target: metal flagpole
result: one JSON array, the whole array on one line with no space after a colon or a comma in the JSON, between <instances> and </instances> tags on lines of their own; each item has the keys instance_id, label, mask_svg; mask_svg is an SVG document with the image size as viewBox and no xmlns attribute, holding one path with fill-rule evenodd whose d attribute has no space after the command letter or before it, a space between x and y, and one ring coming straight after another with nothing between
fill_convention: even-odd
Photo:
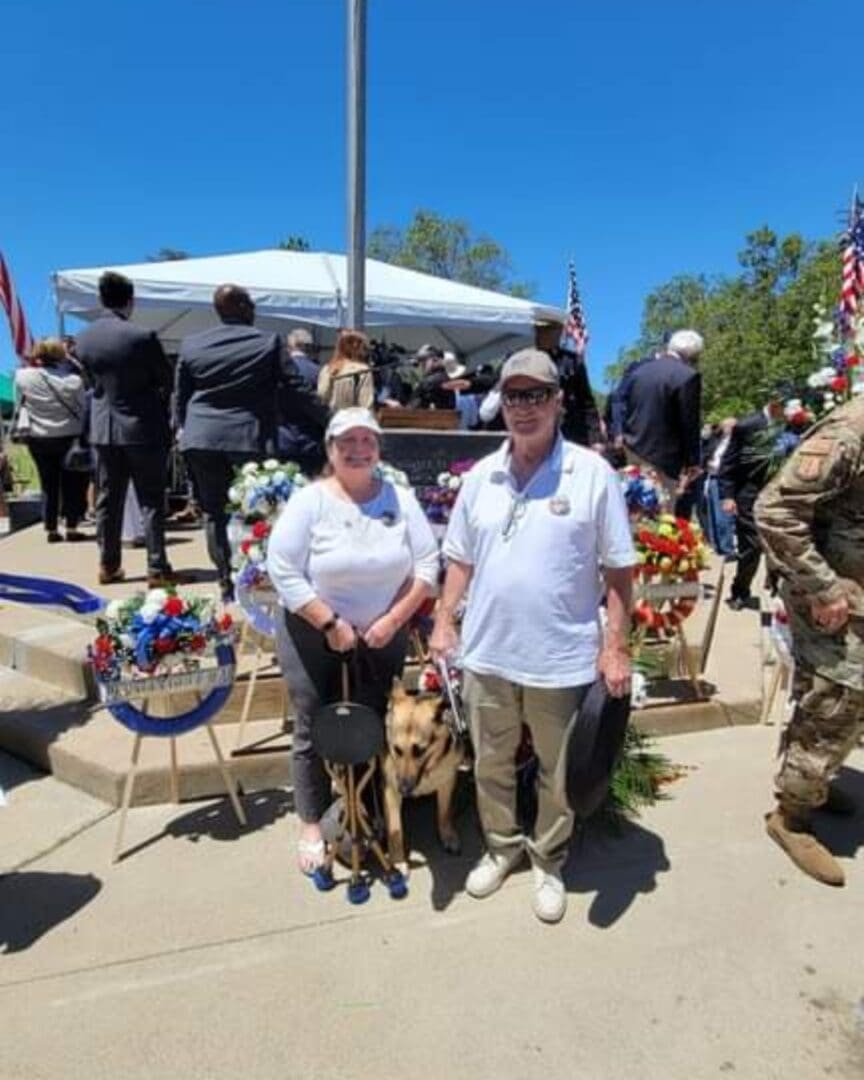
<instances>
[{"instance_id":1,"label":"metal flagpole","mask_svg":"<svg viewBox=\"0 0 864 1080\"><path fill-rule=\"evenodd\" d=\"M365 321L365 88L366 0L347 0L348 21L347 32L348 57L347 104L348 137L347 156L348 180L348 304L349 325L356 329L363 329Z\"/></svg>"}]
</instances>

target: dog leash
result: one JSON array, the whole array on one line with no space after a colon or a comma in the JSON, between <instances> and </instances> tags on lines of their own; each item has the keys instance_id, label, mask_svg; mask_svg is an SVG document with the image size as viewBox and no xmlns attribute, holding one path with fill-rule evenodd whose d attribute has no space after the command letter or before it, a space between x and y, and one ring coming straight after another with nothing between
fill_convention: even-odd
<instances>
[{"instance_id":1,"label":"dog leash","mask_svg":"<svg viewBox=\"0 0 864 1080\"><path fill-rule=\"evenodd\" d=\"M439 658L436 662L436 666L446 692L453 720L453 727L458 738L465 739L468 735L468 727L463 716L454 691L447 664L445 659Z\"/></svg>"}]
</instances>

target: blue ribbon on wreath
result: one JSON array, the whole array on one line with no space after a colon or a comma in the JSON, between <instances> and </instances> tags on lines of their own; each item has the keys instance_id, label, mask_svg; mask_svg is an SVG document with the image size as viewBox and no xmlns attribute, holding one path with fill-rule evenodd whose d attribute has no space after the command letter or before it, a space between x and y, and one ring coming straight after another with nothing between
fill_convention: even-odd
<instances>
[{"instance_id":1,"label":"blue ribbon on wreath","mask_svg":"<svg viewBox=\"0 0 864 1080\"><path fill-rule=\"evenodd\" d=\"M192 709L172 717L153 717L127 701L110 703L107 707L116 720L135 733L143 735L164 737L181 735L205 724L222 709L229 697L233 688L233 680L229 685L213 687L204 699ZM228 644L217 645L215 652L219 668L235 665L234 648Z\"/></svg>"},{"instance_id":2,"label":"blue ribbon on wreath","mask_svg":"<svg viewBox=\"0 0 864 1080\"><path fill-rule=\"evenodd\" d=\"M0 600L42 605L64 606L79 614L90 614L101 610L105 605L104 599L77 585L51 579L0 573Z\"/></svg>"}]
</instances>

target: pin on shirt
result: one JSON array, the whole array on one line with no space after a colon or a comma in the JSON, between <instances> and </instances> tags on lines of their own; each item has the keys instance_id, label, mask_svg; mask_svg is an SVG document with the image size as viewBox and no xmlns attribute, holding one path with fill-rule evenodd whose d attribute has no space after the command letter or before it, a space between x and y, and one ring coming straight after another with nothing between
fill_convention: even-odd
<instances>
[{"instance_id":1,"label":"pin on shirt","mask_svg":"<svg viewBox=\"0 0 864 1080\"><path fill-rule=\"evenodd\" d=\"M565 496L556 496L551 499L549 503L549 508L551 513L556 516L565 516L569 514L571 510L571 504L569 499Z\"/></svg>"}]
</instances>

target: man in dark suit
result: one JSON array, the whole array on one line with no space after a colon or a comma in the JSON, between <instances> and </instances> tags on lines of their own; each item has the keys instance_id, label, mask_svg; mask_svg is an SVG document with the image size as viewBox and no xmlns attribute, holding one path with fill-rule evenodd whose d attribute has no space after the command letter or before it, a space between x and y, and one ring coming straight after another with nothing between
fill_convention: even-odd
<instances>
[{"instance_id":1,"label":"man in dark suit","mask_svg":"<svg viewBox=\"0 0 864 1080\"><path fill-rule=\"evenodd\" d=\"M665 350L631 367L623 391L623 444L630 462L655 469L669 500L673 502L700 470L701 444L701 378L696 366L703 347L702 337L693 330L680 330L671 335Z\"/></svg>"},{"instance_id":2,"label":"man in dark suit","mask_svg":"<svg viewBox=\"0 0 864 1080\"><path fill-rule=\"evenodd\" d=\"M729 444L722 458L718 474L719 494L723 511L734 516L738 551L736 571L727 603L735 611L752 607L751 585L758 568L762 550L754 517L754 508L757 497L769 478L771 453L767 447L760 452L758 442L760 433L783 418L783 402L781 396L771 397L763 409L738 421L733 429Z\"/></svg>"},{"instance_id":3,"label":"man in dark suit","mask_svg":"<svg viewBox=\"0 0 864 1080\"><path fill-rule=\"evenodd\" d=\"M183 343L177 365L175 406L179 445L195 481L205 522L208 551L218 573L224 600L233 598L226 510L228 492L235 468L249 461L260 461L274 453L276 445L278 396L281 373L282 349L279 335L262 331L254 327L255 305L246 290L234 285L222 285L216 290L213 301L221 325L187 338Z\"/></svg>"},{"instance_id":4,"label":"man in dark suit","mask_svg":"<svg viewBox=\"0 0 864 1080\"><path fill-rule=\"evenodd\" d=\"M134 303L133 283L122 275L108 271L99 280L100 299L106 313L77 336L77 358L92 388L90 440L97 452L97 488L96 515L100 557L99 583L109 584L125 577L121 565L121 536L123 511L128 483L131 478L141 509L148 564L148 583L152 588L176 580L165 553L164 522L170 439L168 408L172 378L170 368L156 334L129 322Z\"/></svg>"},{"instance_id":5,"label":"man in dark suit","mask_svg":"<svg viewBox=\"0 0 864 1080\"><path fill-rule=\"evenodd\" d=\"M316 476L322 469L326 460L324 437L330 414L317 393L319 367L313 357L318 355L318 349L310 332L301 328L290 332L287 338L288 354L281 357L281 380L278 402L278 454L280 459L296 462L307 476Z\"/></svg>"}]
</instances>

